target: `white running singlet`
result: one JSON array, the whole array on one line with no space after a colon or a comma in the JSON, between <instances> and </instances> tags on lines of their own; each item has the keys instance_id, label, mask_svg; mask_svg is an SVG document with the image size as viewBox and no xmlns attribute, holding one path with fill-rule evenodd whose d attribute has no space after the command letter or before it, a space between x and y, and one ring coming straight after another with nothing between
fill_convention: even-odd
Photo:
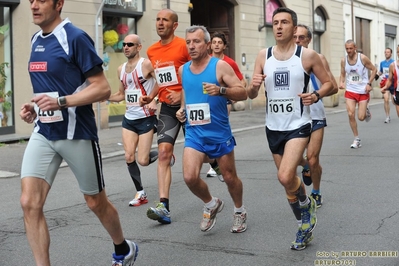
<instances>
[{"instance_id":1,"label":"white running singlet","mask_svg":"<svg viewBox=\"0 0 399 266\"><path fill-rule=\"evenodd\" d=\"M366 86L369 81L368 70L363 64L361 61L361 55L359 52L357 55L357 60L355 64L354 65L350 65L348 61L348 57L346 56L345 66L346 78L346 89L347 91L359 94L367 94L366 87Z\"/></svg>"},{"instance_id":2,"label":"white running singlet","mask_svg":"<svg viewBox=\"0 0 399 266\"><path fill-rule=\"evenodd\" d=\"M125 90L125 94L126 110L125 117L130 120L134 120L143 118L151 116L156 114L154 112L150 112L145 106L140 107L139 102L139 98L143 95L149 95L153 89L156 81L154 78L147 79L143 78L142 65L144 58L140 58L136 65L135 69L132 72L128 73L125 71L127 63L124 63L121 70L120 79L123 85Z\"/></svg>"},{"instance_id":3,"label":"white running singlet","mask_svg":"<svg viewBox=\"0 0 399 266\"><path fill-rule=\"evenodd\" d=\"M265 81L265 90L267 99L266 108L266 127L271 130L280 131L289 131L297 129L312 122L310 115L310 110L309 106L304 106L301 99L298 95L307 92L308 85L310 77L303 68L301 56L302 54L302 46L296 46L295 52L287 61L278 61L273 55L273 47L268 48L263 72L266 76Z\"/></svg>"}]
</instances>

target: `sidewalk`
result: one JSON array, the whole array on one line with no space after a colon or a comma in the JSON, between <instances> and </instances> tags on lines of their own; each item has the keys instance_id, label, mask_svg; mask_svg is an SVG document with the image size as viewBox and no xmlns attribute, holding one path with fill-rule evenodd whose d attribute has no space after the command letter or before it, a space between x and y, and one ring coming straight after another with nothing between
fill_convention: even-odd
<instances>
[{"instance_id":1,"label":"sidewalk","mask_svg":"<svg viewBox=\"0 0 399 266\"><path fill-rule=\"evenodd\" d=\"M23 155L27 142L18 140L28 139L28 135L23 138L14 134L12 141L16 141L11 144L4 144L4 146L0 146L0 179L5 178L15 177L19 176L20 167ZM265 106L258 106L248 110L248 104L246 110L242 111L232 111L230 115L230 122L233 133L251 130L252 129L264 127L265 123ZM105 159L124 155L124 152L121 135L121 122L111 124L109 129L100 130L98 134L99 136L101 150L103 159ZM340 102L338 106L325 108L327 116L333 114L344 112L346 112L346 107L343 97L340 97ZM381 109L379 111L383 112L383 107L373 108L374 105L383 105L383 99L370 99L371 112ZM183 143L184 139L181 131L176 143ZM0 143L10 140L10 136L6 137L0 136ZM156 136L154 136L153 145L154 150L157 146L156 141ZM62 168L68 165L62 164Z\"/></svg>"}]
</instances>

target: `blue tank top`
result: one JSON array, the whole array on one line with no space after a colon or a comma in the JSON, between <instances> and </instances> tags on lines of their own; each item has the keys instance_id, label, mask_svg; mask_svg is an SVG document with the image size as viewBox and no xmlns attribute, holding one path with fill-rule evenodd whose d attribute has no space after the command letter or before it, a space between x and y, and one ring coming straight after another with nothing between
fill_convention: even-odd
<instances>
[{"instance_id":1,"label":"blue tank top","mask_svg":"<svg viewBox=\"0 0 399 266\"><path fill-rule=\"evenodd\" d=\"M205 69L201 73L197 74L192 73L190 69L191 61L184 63L182 77L182 86L184 91L186 114L187 118L185 127L186 129L186 133L185 138L204 144L218 144L223 143L231 139L232 135L227 108L227 99L222 96L210 96L203 92L203 82L219 85L216 74L216 66L219 59L212 57Z\"/></svg>"}]
</instances>

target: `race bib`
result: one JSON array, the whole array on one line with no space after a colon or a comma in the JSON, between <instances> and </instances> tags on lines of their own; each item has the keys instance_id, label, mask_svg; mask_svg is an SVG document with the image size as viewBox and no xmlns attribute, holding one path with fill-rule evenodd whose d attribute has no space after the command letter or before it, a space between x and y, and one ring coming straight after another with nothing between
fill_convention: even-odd
<instances>
[{"instance_id":1,"label":"race bib","mask_svg":"<svg viewBox=\"0 0 399 266\"><path fill-rule=\"evenodd\" d=\"M125 97L126 105L127 107L134 106L139 106L139 100L142 94L140 89L129 89L125 90Z\"/></svg>"},{"instance_id":2,"label":"race bib","mask_svg":"<svg viewBox=\"0 0 399 266\"><path fill-rule=\"evenodd\" d=\"M165 63L157 64L155 70L154 70L156 77L157 82L159 87L163 87L178 84L178 81L175 67L173 62L167 62Z\"/></svg>"},{"instance_id":3,"label":"race bib","mask_svg":"<svg viewBox=\"0 0 399 266\"><path fill-rule=\"evenodd\" d=\"M41 110L35 103L34 108L35 109L38 119L43 123L52 123L59 122L63 121L62 110L46 111ZM50 97L54 98L58 98L59 96L58 92L48 92L46 93L36 93L35 96L36 96L44 94L48 95Z\"/></svg>"},{"instance_id":4,"label":"race bib","mask_svg":"<svg viewBox=\"0 0 399 266\"><path fill-rule=\"evenodd\" d=\"M198 125L203 125L211 123L210 112L209 104L207 103L201 103L197 104L187 104L186 106L186 110L189 124L193 126Z\"/></svg>"},{"instance_id":5,"label":"race bib","mask_svg":"<svg viewBox=\"0 0 399 266\"><path fill-rule=\"evenodd\" d=\"M268 99L268 109L270 113L281 114L290 114L295 112L295 99L293 98L282 98L276 99L278 98Z\"/></svg>"},{"instance_id":6,"label":"race bib","mask_svg":"<svg viewBox=\"0 0 399 266\"><path fill-rule=\"evenodd\" d=\"M356 73L351 73L350 72L349 77L350 84L358 84L362 83L362 79L360 75Z\"/></svg>"}]
</instances>

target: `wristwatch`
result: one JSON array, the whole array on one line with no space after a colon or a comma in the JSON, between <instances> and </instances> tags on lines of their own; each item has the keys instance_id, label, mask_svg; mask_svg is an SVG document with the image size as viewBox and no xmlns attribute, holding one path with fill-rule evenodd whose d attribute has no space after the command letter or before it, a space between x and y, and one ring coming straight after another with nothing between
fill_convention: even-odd
<instances>
[{"instance_id":1,"label":"wristwatch","mask_svg":"<svg viewBox=\"0 0 399 266\"><path fill-rule=\"evenodd\" d=\"M317 96L317 100L313 103L317 103L320 99L320 96L318 92L316 91L314 91L311 93Z\"/></svg>"},{"instance_id":2,"label":"wristwatch","mask_svg":"<svg viewBox=\"0 0 399 266\"><path fill-rule=\"evenodd\" d=\"M372 84L371 83L367 83L367 85L372 86Z\"/></svg>"},{"instance_id":3,"label":"wristwatch","mask_svg":"<svg viewBox=\"0 0 399 266\"><path fill-rule=\"evenodd\" d=\"M227 88L225 87L220 87L219 93L222 95L225 95L226 93Z\"/></svg>"},{"instance_id":4,"label":"wristwatch","mask_svg":"<svg viewBox=\"0 0 399 266\"><path fill-rule=\"evenodd\" d=\"M63 96L57 98L57 102L60 108L62 109L66 107L67 105L66 98Z\"/></svg>"}]
</instances>

